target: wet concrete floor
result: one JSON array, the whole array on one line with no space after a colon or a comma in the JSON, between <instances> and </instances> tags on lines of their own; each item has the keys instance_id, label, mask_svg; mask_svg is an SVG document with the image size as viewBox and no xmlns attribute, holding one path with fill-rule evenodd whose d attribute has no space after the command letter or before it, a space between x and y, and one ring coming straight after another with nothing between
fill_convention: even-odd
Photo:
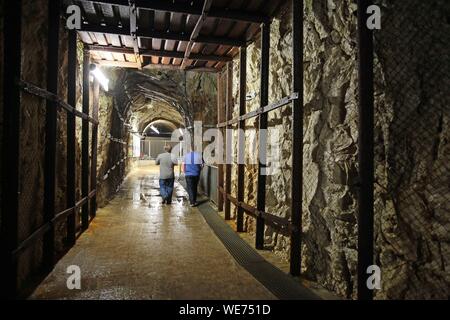
<instances>
[{"instance_id":1,"label":"wet concrete floor","mask_svg":"<svg viewBox=\"0 0 450 320\"><path fill-rule=\"evenodd\" d=\"M92 221L89 229L81 235L76 244L57 264L54 269L29 298L34 299L258 299L276 299L269 291L235 261L207 224L197 209L189 207L186 192L180 184L176 181L173 201L172 205L162 205L159 191L157 166L147 166L134 169L124 182L115 198L105 207L98 210L97 217ZM71 274L67 273L67 268L72 265L79 266L81 273L81 289L68 289L67 281Z\"/></svg>"}]
</instances>

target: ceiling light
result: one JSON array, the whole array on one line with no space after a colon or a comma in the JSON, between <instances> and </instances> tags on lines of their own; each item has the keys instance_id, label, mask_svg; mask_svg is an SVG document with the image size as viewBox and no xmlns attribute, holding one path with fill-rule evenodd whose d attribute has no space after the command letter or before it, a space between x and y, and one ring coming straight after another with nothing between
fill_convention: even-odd
<instances>
[{"instance_id":1,"label":"ceiling light","mask_svg":"<svg viewBox=\"0 0 450 320\"><path fill-rule=\"evenodd\" d=\"M159 130L153 125L150 126L150 127L156 134L160 134Z\"/></svg>"},{"instance_id":2,"label":"ceiling light","mask_svg":"<svg viewBox=\"0 0 450 320\"><path fill-rule=\"evenodd\" d=\"M104 91L108 91L109 89L109 78L108 80L104 74L103 74L99 68L95 66L96 67L91 67L91 72L93 76L97 79L104 90Z\"/></svg>"}]
</instances>

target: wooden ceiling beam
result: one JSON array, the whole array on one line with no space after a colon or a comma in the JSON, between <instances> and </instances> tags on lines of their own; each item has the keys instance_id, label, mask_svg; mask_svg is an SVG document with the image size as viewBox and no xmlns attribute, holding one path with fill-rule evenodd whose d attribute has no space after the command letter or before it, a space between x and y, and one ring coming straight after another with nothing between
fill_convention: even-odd
<instances>
[{"instance_id":1,"label":"wooden ceiling beam","mask_svg":"<svg viewBox=\"0 0 450 320\"><path fill-rule=\"evenodd\" d=\"M161 57L178 58L180 59L184 58L184 52L158 50L140 49L140 56L156 56ZM90 51L105 52L124 54L134 54L133 48L127 48L110 46L92 45L88 45L86 46ZM229 56L207 55L195 53L191 53L189 57L190 60L210 61L225 62L232 61L233 58Z\"/></svg>"},{"instance_id":2,"label":"wooden ceiling beam","mask_svg":"<svg viewBox=\"0 0 450 320\"><path fill-rule=\"evenodd\" d=\"M189 58L190 57L192 48L198 37L203 26L204 25L208 15L208 13L210 9L212 4L212 0L204 0L204 3L201 15L196 24L190 36L190 40L186 48L183 60L182 61L180 68L182 69L186 69Z\"/></svg>"},{"instance_id":3,"label":"wooden ceiling beam","mask_svg":"<svg viewBox=\"0 0 450 320\"><path fill-rule=\"evenodd\" d=\"M142 69L142 58L139 52L139 40L137 36L137 9L135 5L132 0L129 0L129 5L130 27L130 32L131 36L133 39L133 52L138 65L139 69Z\"/></svg>"},{"instance_id":4,"label":"wooden ceiling beam","mask_svg":"<svg viewBox=\"0 0 450 320\"><path fill-rule=\"evenodd\" d=\"M134 0L136 8L149 10L153 10L201 16L203 7L197 6L193 6L188 3L187 4L175 3L165 0L154 0L150 1L146 0ZM218 7L211 7L209 13L208 17L215 18L259 24L264 23L268 23L271 19L269 16L259 13L245 11ZM129 5L128 0L78 0L82 2L90 2L94 3L127 6Z\"/></svg>"},{"instance_id":5,"label":"wooden ceiling beam","mask_svg":"<svg viewBox=\"0 0 450 320\"><path fill-rule=\"evenodd\" d=\"M173 65L171 65L151 64L144 65L144 69L157 69L176 70L180 70L179 66ZM198 67L193 66L185 68L185 71L204 72L208 72L215 73L219 71L215 68L207 67Z\"/></svg>"},{"instance_id":6,"label":"wooden ceiling beam","mask_svg":"<svg viewBox=\"0 0 450 320\"><path fill-rule=\"evenodd\" d=\"M187 42L191 40L191 35L183 33L169 32L162 32L153 30L137 30L135 35L139 38L170 40L181 41L185 41ZM131 36L130 28L126 27L108 26L97 25L89 24L83 24L80 31L83 32L91 32L127 36ZM236 47L241 47L247 44L246 40L223 37L219 37L207 36L200 35L196 38L195 42L200 43L206 43L213 44L226 45Z\"/></svg>"},{"instance_id":7,"label":"wooden ceiling beam","mask_svg":"<svg viewBox=\"0 0 450 320\"><path fill-rule=\"evenodd\" d=\"M103 66L115 67L130 68L139 69L139 65L137 63L124 61L120 61L102 60L97 59L93 61L96 64Z\"/></svg>"}]
</instances>

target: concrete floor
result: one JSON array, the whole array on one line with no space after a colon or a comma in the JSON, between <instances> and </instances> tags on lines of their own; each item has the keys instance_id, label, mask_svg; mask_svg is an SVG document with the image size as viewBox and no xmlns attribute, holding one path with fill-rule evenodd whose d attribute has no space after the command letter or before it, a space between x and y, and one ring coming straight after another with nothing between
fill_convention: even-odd
<instances>
[{"instance_id":1,"label":"concrete floor","mask_svg":"<svg viewBox=\"0 0 450 320\"><path fill-rule=\"evenodd\" d=\"M158 188L158 169L153 166L135 168L127 178L117 195L107 206L99 210L89 229L79 238L77 243L58 263L55 268L29 298L34 299L258 299L276 299L273 295L244 269L238 265L212 231L196 208L190 208L187 204L185 191L176 181L173 204L169 206L162 206ZM68 278L67 268L72 265L79 266L81 271L81 289L68 290L66 283Z\"/></svg>"}]
</instances>

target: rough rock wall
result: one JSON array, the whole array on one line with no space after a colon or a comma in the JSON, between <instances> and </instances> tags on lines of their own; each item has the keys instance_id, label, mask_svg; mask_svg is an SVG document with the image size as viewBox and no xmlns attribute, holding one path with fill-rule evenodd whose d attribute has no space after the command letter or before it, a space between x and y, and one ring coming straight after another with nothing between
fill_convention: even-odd
<instances>
[{"instance_id":1,"label":"rough rock wall","mask_svg":"<svg viewBox=\"0 0 450 320\"><path fill-rule=\"evenodd\" d=\"M128 138L123 128L123 124L118 115L114 105L116 102L113 97L102 92L99 98L99 132L97 152L97 191L98 189L97 202L99 207L104 206L107 202L116 192L127 172L128 172L126 163L122 163L113 170L108 172L116 163L127 155L128 151L126 145L111 140L106 137L110 136L116 139L120 139L126 142Z\"/></svg>"},{"instance_id":2,"label":"rough rock wall","mask_svg":"<svg viewBox=\"0 0 450 320\"><path fill-rule=\"evenodd\" d=\"M375 218L376 222L376 261L382 269L383 289L376 297L383 298L420 299L447 299L450 295L450 124L450 3L444 0L426 1L399 0L382 2L382 29L375 33L378 60L376 79L376 182Z\"/></svg>"},{"instance_id":3,"label":"rough rock wall","mask_svg":"<svg viewBox=\"0 0 450 320\"><path fill-rule=\"evenodd\" d=\"M448 296L449 261L448 234L448 165L443 164L448 157L448 96L442 97L448 86L448 14L443 1L423 2L402 2L393 7L393 1L386 1L383 14L392 13L391 24L383 23L385 27L377 36L379 61L377 65L376 164L376 262L382 268L383 288L375 293L377 298L440 298ZM356 7L353 1L334 0L330 1L305 1L304 52L304 95L305 99L304 142L304 184L302 272L308 278L344 297L356 298L357 234L356 211L357 138ZM289 217L291 125L290 106L268 114L271 133L279 130L278 140L281 156L280 171L267 178L267 211L283 217ZM291 11L289 4L280 10L271 27L270 84L269 98L272 103L289 94L291 86ZM247 93L259 93L260 50L258 41L248 48L247 81ZM265 237L266 247L287 259L289 251L289 240L266 227ZM247 192L245 202L255 205L257 175L256 166L248 165L246 169L245 182ZM248 158L257 141L254 128L257 122L247 120L246 149ZM238 102L239 60L233 64L234 80L234 100ZM259 95L247 103L247 112L259 107ZM247 217L247 231L254 232L254 220ZM436 54L430 59L426 48L433 48ZM420 109L421 115L411 117L411 110ZM423 16L423 12L441 12L436 16ZM236 189L236 175L233 167L233 194ZM238 115L238 106L234 106L234 116ZM398 78L399 69L405 69ZM405 12L404 7L414 8Z\"/></svg>"},{"instance_id":4,"label":"rough rock wall","mask_svg":"<svg viewBox=\"0 0 450 320\"><path fill-rule=\"evenodd\" d=\"M188 72L186 75L186 83L185 83L187 95L192 105L193 117L194 121L200 121L206 126L215 124L217 120L217 89L216 78L213 73L208 73Z\"/></svg>"},{"instance_id":5,"label":"rough rock wall","mask_svg":"<svg viewBox=\"0 0 450 320\"><path fill-rule=\"evenodd\" d=\"M305 11L305 47L304 51L305 81L304 93L305 97L304 202L304 230L303 261L305 274L319 283L345 297L354 297L357 249L356 201L356 191L353 186L356 181L357 133L356 68L355 57L356 53L355 34L356 29L355 4L351 1L307 1Z\"/></svg>"},{"instance_id":6,"label":"rough rock wall","mask_svg":"<svg viewBox=\"0 0 450 320\"><path fill-rule=\"evenodd\" d=\"M21 193L19 197L19 241L23 241L43 223L44 158L45 124L45 113L46 107L45 100L23 93L21 99L20 134L20 187ZM43 0L27 1L23 6L22 33L22 78L43 88L46 88L46 64L41 62L47 60L47 11L41 9L47 7L47 1ZM39 265L41 261L42 249L42 243L37 243L22 254L19 260L19 283L22 284Z\"/></svg>"},{"instance_id":7,"label":"rough rock wall","mask_svg":"<svg viewBox=\"0 0 450 320\"><path fill-rule=\"evenodd\" d=\"M353 291L356 262L356 229L355 206L356 191L351 186L356 175L356 144L357 140L355 82L355 30L354 5L349 1L307 1L305 6L304 53L305 80L304 161L303 251L303 275L344 296L350 297ZM266 148L269 154L278 147L278 169L267 178L266 199L266 211L285 218L290 218L292 124L291 107L287 106L269 113L269 137L276 139ZM291 93L292 36L291 27L291 9L289 3L279 13L271 26L271 44L269 90L269 103L277 101ZM259 43L257 42L248 48L248 74L247 93L259 93L260 55ZM287 260L289 255L289 240L271 228L265 228L265 246ZM256 200L257 168L252 165L246 167L246 201L254 205ZM246 150L253 150L257 140L254 128L257 123L248 122ZM259 107L259 96L247 103L247 112ZM254 232L254 220L247 217L247 230ZM235 80L235 100L238 100L237 76ZM235 75L239 75L237 62L234 69ZM234 116L238 113L235 107Z\"/></svg>"},{"instance_id":8,"label":"rough rock wall","mask_svg":"<svg viewBox=\"0 0 450 320\"><path fill-rule=\"evenodd\" d=\"M20 133L20 188L21 192L19 196L19 241L23 241L43 224L43 209L45 129L46 100L27 93L22 93L21 100ZM22 79L46 89L47 34L48 30L47 15L47 1L43 0L36 1L25 1L23 5L22 32ZM40 239L19 257L19 285L23 286L38 269L42 258L42 242ZM66 100L67 90L67 36L61 20L58 70L59 74L58 91L59 96ZM65 173L66 165L66 118L65 111L58 111L56 171ZM66 209L66 187L65 174L57 174L56 188L55 211L59 212ZM55 241L57 254L64 251L65 246L64 242L66 229L64 220L56 225L56 237Z\"/></svg>"}]
</instances>

